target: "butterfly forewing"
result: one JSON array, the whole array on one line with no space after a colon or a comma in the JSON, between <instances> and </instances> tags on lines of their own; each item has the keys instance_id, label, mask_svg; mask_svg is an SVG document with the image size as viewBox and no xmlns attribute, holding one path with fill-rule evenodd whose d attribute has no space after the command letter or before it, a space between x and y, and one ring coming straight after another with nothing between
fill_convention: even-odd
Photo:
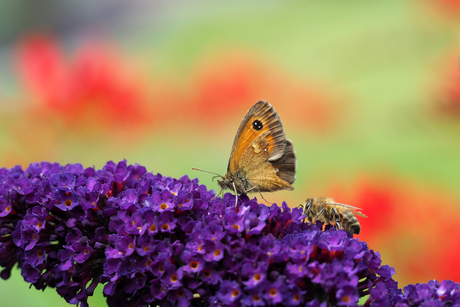
<instances>
[{"instance_id":1,"label":"butterfly forewing","mask_svg":"<svg viewBox=\"0 0 460 307\"><path fill-rule=\"evenodd\" d=\"M292 184L295 180L295 176L296 160L292 143L286 139L280 119L278 115L270 104L262 100L258 102L248 111L240 125L234 140L229 161L226 175L221 177L222 179L217 181L222 189L232 189L238 194L246 194L249 192L255 192L274 191L284 189L293 190Z\"/></svg>"},{"instance_id":2,"label":"butterfly forewing","mask_svg":"<svg viewBox=\"0 0 460 307\"><path fill-rule=\"evenodd\" d=\"M285 152L286 140L282 125L278 115L270 104L261 100L254 105L246 114L238 129L233 145L228 167L228 173L234 173L237 169L241 168L240 164L243 163L242 159L244 154L250 147L252 142L265 133L265 138L268 143L267 148L268 157L266 161L273 161L281 158Z\"/></svg>"}]
</instances>

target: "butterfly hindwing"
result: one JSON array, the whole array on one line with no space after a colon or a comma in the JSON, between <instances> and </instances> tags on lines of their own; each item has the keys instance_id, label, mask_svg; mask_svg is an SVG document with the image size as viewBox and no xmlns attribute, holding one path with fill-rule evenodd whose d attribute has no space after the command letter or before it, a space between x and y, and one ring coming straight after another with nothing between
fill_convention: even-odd
<instances>
[{"instance_id":1,"label":"butterfly hindwing","mask_svg":"<svg viewBox=\"0 0 460 307\"><path fill-rule=\"evenodd\" d=\"M296 165L295 160L295 156L291 142L286 140L285 145L287 149L281 157L273 162L269 162L269 148L270 144L268 138L269 132L266 132L255 139L244 153L240 160L239 169L245 171L246 178L248 182L248 187L256 189L253 191L268 192L284 189L291 190L294 188L290 185L295 181L295 169Z\"/></svg>"}]
</instances>

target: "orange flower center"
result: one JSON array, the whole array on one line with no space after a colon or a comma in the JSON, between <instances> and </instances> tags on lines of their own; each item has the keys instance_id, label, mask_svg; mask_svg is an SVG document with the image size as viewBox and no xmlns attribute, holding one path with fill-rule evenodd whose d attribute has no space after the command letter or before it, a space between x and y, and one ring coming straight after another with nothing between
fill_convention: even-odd
<instances>
[{"instance_id":1,"label":"orange flower center","mask_svg":"<svg viewBox=\"0 0 460 307\"><path fill-rule=\"evenodd\" d=\"M193 269L197 269L199 265L200 264L196 261L192 261L190 264L190 267Z\"/></svg>"},{"instance_id":2,"label":"orange flower center","mask_svg":"<svg viewBox=\"0 0 460 307\"><path fill-rule=\"evenodd\" d=\"M300 298L300 294L298 293L294 295L294 301L299 301Z\"/></svg>"}]
</instances>

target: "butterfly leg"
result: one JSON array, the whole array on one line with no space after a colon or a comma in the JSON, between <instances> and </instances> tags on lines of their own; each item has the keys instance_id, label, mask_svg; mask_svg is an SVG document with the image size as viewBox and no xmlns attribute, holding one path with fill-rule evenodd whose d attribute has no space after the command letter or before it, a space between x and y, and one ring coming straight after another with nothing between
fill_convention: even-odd
<instances>
[{"instance_id":1,"label":"butterfly leg","mask_svg":"<svg viewBox=\"0 0 460 307\"><path fill-rule=\"evenodd\" d=\"M237 206L238 198L238 194L237 192L235 183L233 181L233 186L235 194L236 199L235 200L235 207Z\"/></svg>"},{"instance_id":2,"label":"butterfly leg","mask_svg":"<svg viewBox=\"0 0 460 307\"><path fill-rule=\"evenodd\" d=\"M212 197L211 201L217 198L218 196L219 198L219 194L220 196L223 190L222 188L219 193L213 198Z\"/></svg>"},{"instance_id":3,"label":"butterfly leg","mask_svg":"<svg viewBox=\"0 0 460 307\"><path fill-rule=\"evenodd\" d=\"M275 204L273 203L272 203L266 200L263 196L258 187L254 186L256 187L251 188L248 192L253 189L256 188L257 188L258 191L260 195L263 200L270 204Z\"/></svg>"}]
</instances>

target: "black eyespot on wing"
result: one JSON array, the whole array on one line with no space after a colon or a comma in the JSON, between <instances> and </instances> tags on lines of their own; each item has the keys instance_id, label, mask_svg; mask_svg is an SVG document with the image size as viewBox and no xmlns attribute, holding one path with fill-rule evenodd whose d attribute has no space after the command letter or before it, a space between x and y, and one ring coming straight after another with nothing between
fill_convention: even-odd
<instances>
[{"instance_id":1,"label":"black eyespot on wing","mask_svg":"<svg viewBox=\"0 0 460 307\"><path fill-rule=\"evenodd\" d=\"M257 120L255 120L252 124L254 129L257 130L261 130L263 127L263 125L261 121Z\"/></svg>"}]
</instances>

